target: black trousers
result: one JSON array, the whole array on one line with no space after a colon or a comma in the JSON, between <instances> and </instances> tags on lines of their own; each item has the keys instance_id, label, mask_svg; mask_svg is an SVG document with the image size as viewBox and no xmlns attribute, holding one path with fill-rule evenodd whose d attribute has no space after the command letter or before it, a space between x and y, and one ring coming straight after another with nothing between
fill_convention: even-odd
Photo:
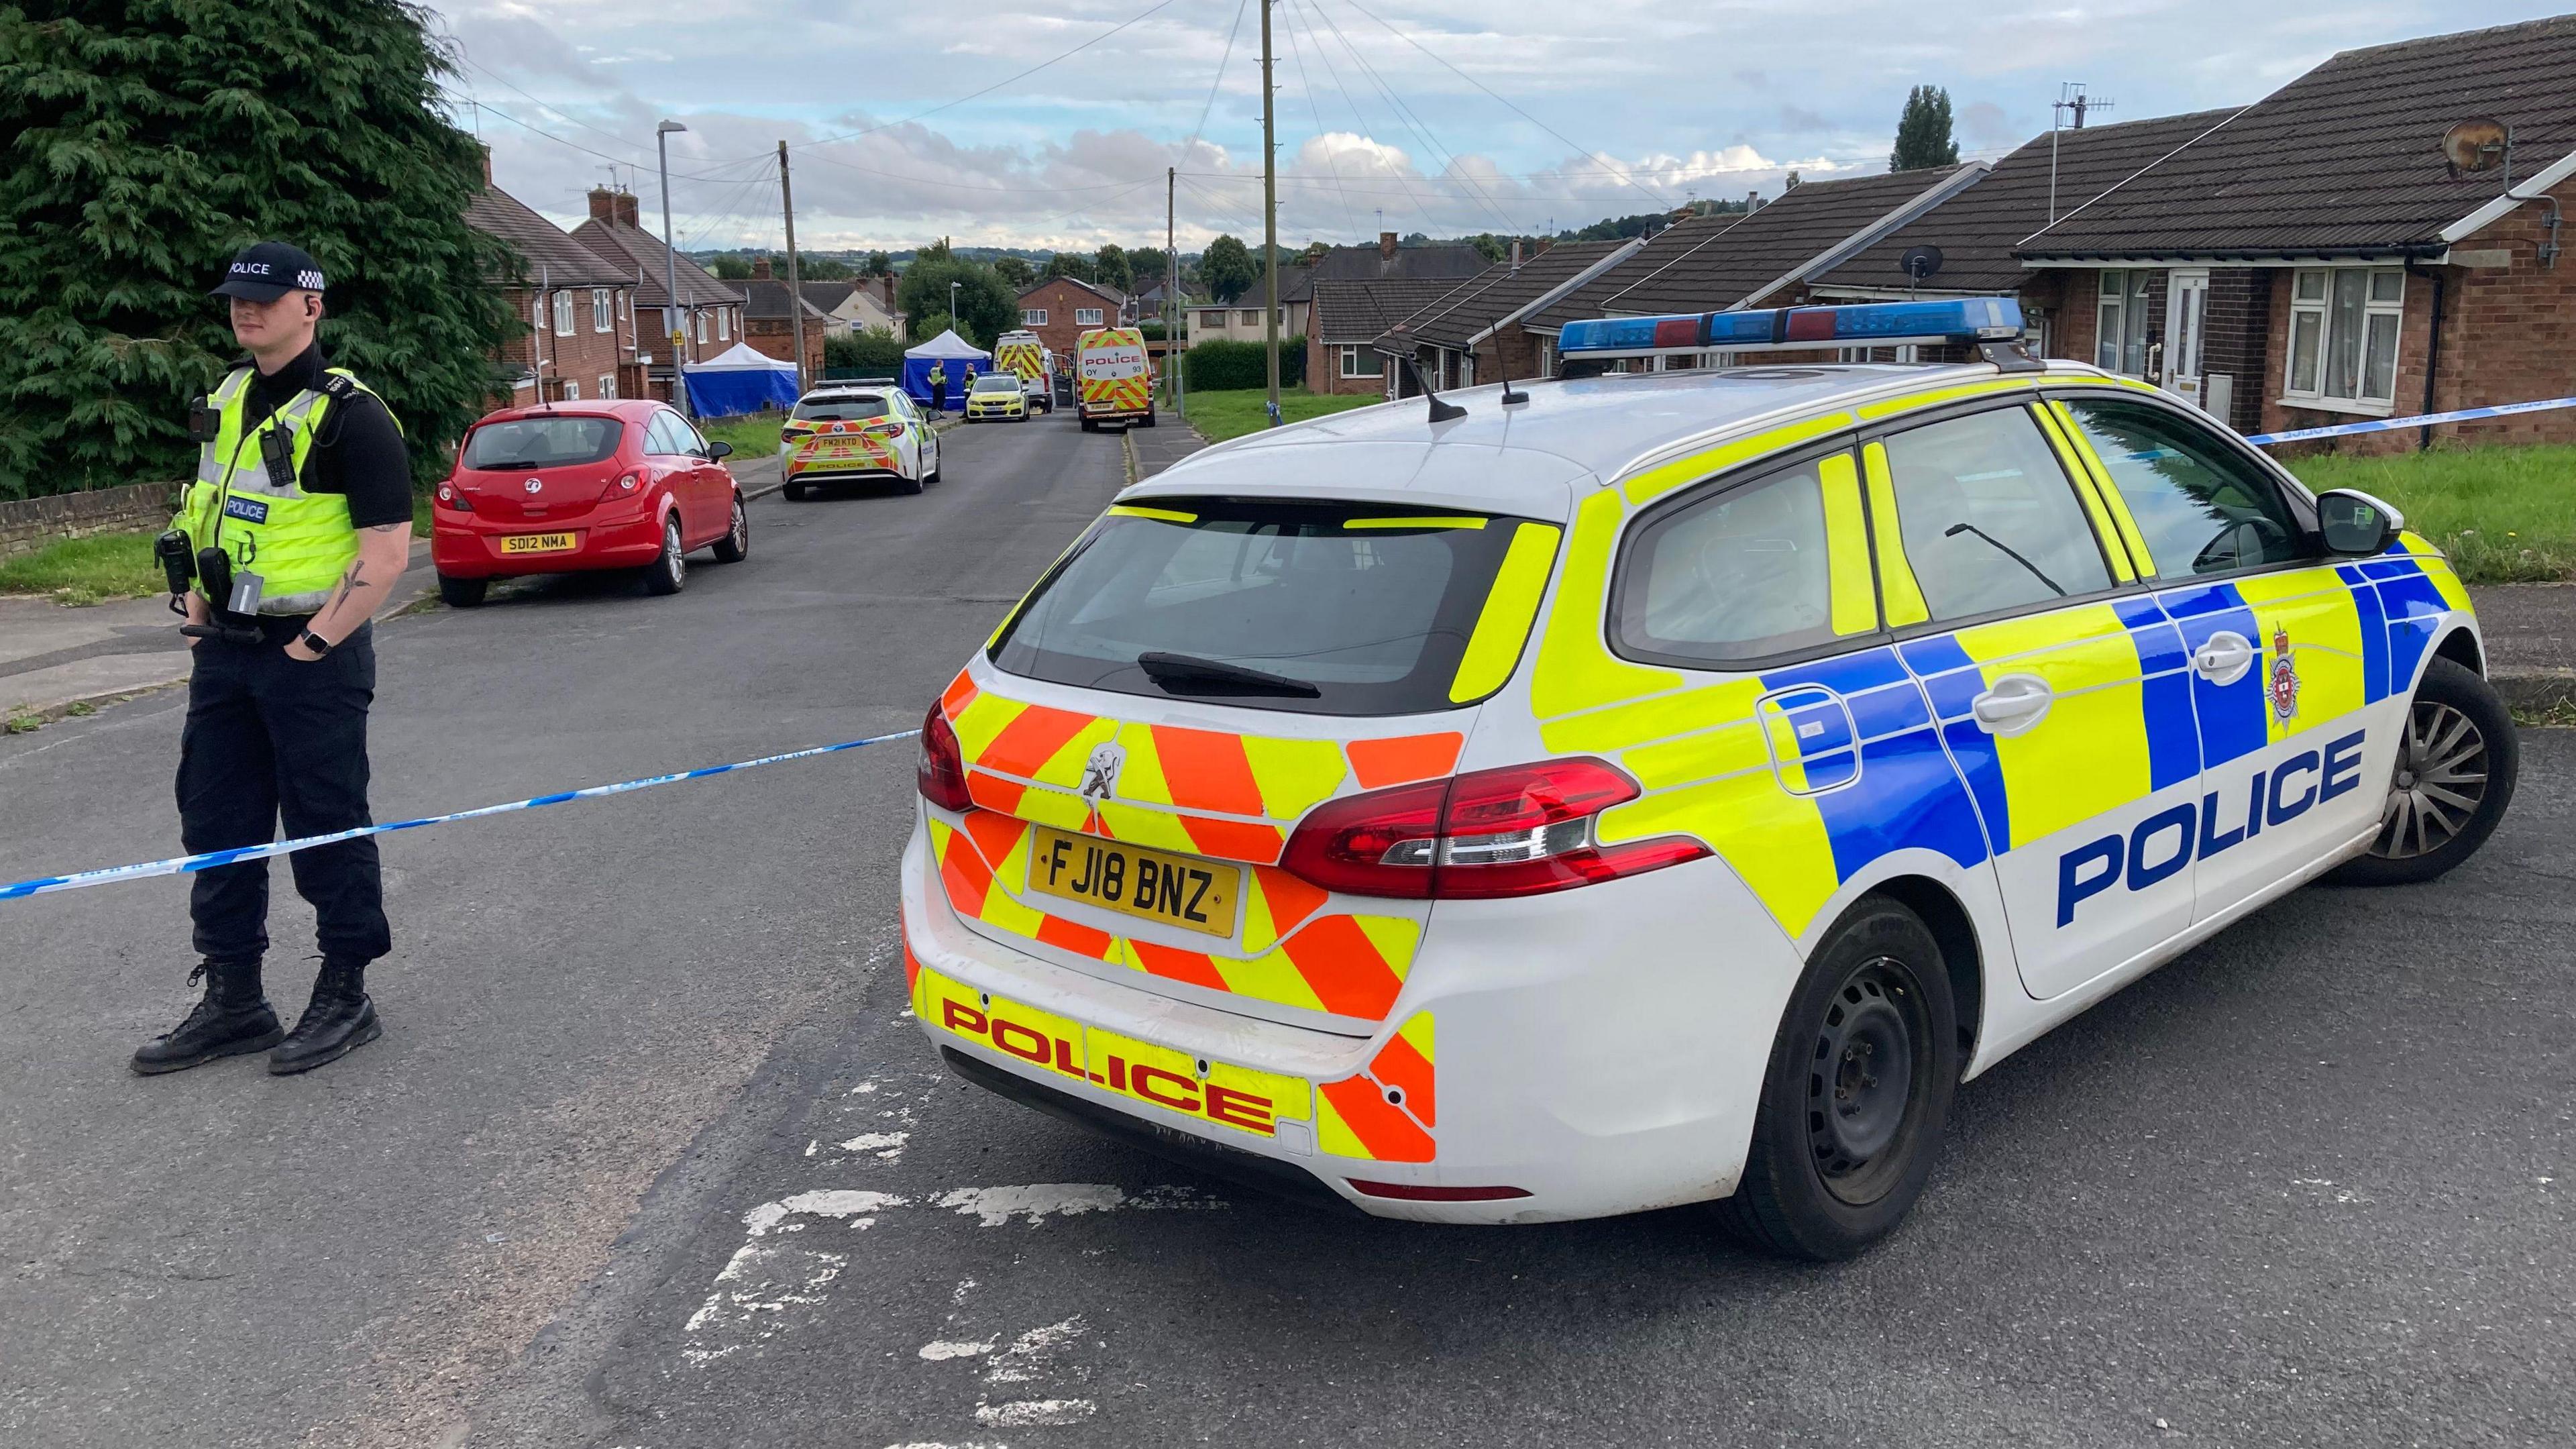
<instances>
[{"instance_id":1,"label":"black trousers","mask_svg":"<svg viewBox=\"0 0 2576 1449\"><path fill-rule=\"evenodd\" d=\"M935 413L944 411L945 387L944 382L932 382L930 386L931 398L931 410Z\"/></svg>"},{"instance_id":2,"label":"black trousers","mask_svg":"<svg viewBox=\"0 0 2576 1449\"><path fill-rule=\"evenodd\" d=\"M247 646L210 638L196 645L176 788L184 848L192 854L268 843L282 821L287 839L370 825L366 728L376 677L371 625L363 626L318 662L298 662L283 651L308 620L262 619L262 643ZM288 857L297 891L318 913L318 943L325 956L370 961L391 950L376 842L368 838L314 848ZM195 875L190 903L196 951L218 959L256 958L266 950L269 862L264 859L207 869Z\"/></svg>"}]
</instances>

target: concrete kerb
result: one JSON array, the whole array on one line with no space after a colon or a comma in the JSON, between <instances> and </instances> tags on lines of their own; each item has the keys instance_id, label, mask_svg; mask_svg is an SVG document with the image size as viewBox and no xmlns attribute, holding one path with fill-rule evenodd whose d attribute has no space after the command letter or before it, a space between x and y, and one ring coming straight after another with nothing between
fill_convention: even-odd
<instances>
[{"instance_id":1,"label":"concrete kerb","mask_svg":"<svg viewBox=\"0 0 2576 1449\"><path fill-rule=\"evenodd\" d=\"M2494 670L2489 676L2490 682L2509 707L2523 712L2538 713L2558 708L2576 708L2576 668L2505 667Z\"/></svg>"}]
</instances>

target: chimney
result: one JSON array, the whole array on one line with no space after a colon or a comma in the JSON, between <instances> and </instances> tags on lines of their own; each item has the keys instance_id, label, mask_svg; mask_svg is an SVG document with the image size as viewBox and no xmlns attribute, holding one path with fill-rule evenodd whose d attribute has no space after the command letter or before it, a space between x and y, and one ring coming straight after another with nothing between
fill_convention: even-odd
<instances>
[{"instance_id":1,"label":"chimney","mask_svg":"<svg viewBox=\"0 0 2576 1449\"><path fill-rule=\"evenodd\" d=\"M1382 231L1379 236L1379 248L1382 259L1392 261L1398 253L1398 233L1391 231Z\"/></svg>"},{"instance_id":2,"label":"chimney","mask_svg":"<svg viewBox=\"0 0 2576 1449\"><path fill-rule=\"evenodd\" d=\"M1745 201L1745 212L1749 214L1760 207L1762 203L1758 190L1748 191Z\"/></svg>"},{"instance_id":3,"label":"chimney","mask_svg":"<svg viewBox=\"0 0 2576 1449\"><path fill-rule=\"evenodd\" d=\"M614 197L614 220L626 226L640 229L639 210L639 201L636 195L629 191L618 191Z\"/></svg>"},{"instance_id":4,"label":"chimney","mask_svg":"<svg viewBox=\"0 0 2576 1449\"><path fill-rule=\"evenodd\" d=\"M1523 263L1523 245L1521 239L1515 238L1511 242L1509 248L1509 264L1512 271L1516 273Z\"/></svg>"},{"instance_id":5,"label":"chimney","mask_svg":"<svg viewBox=\"0 0 2576 1449\"><path fill-rule=\"evenodd\" d=\"M491 147L477 142L481 157L483 180L487 187L494 184Z\"/></svg>"},{"instance_id":6,"label":"chimney","mask_svg":"<svg viewBox=\"0 0 2576 1449\"><path fill-rule=\"evenodd\" d=\"M773 280L773 269L771 259L765 255L754 260L751 265L751 277L756 280Z\"/></svg>"},{"instance_id":7,"label":"chimney","mask_svg":"<svg viewBox=\"0 0 2576 1449\"><path fill-rule=\"evenodd\" d=\"M1535 254L1543 254L1550 250L1553 244L1553 237L1541 236L1535 241Z\"/></svg>"}]
</instances>

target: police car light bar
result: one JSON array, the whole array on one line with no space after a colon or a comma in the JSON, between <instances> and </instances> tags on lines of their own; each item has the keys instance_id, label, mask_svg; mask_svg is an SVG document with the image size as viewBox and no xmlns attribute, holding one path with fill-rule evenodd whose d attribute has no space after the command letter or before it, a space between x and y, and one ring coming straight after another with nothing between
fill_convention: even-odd
<instances>
[{"instance_id":1,"label":"police car light bar","mask_svg":"<svg viewBox=\"0 0 2576 1449\"><path fill-rule=\"evenodd\" d=\"M1729 311L1649 317L1602 318L1566 323L1561 332L1557 352L1567 358L1666 355L1714 350L1749 351L1911 344L1971 345L2019 338L2023 333L2022 311L2014 298L1990 298Z\"/></svg>"}]
</instances>

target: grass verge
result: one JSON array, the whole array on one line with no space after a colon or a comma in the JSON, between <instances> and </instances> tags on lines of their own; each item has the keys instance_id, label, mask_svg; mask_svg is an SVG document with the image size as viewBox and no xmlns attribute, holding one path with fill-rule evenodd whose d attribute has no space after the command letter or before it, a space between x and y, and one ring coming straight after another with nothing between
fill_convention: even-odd
<instances>
[{"instance_id":1,"label":"grass verge","mask_svg":"<svg viewBox=\"0 0 2576 1449\"><path fill-rule=\"evenodd\" d=\"M1193 392L1187 398L1187 421L1212 443L1256 432L1266 427L1266 389ZM1282 390L1282 413L1285 421L1293 423L1384 401L1378 394L1319 395L1300 388Z\"/></svg>"},{"instance_id":2,"label":"grass verge","mask_svg":"<svg viewBox=\"0 0 2576 1449\"><path fill-rule=\"evenodd\" d=\"M721 419L700 420L698 429L711 440L720 440L732 445L735 457L747 462L776 454L780 440L780 432L785 416L784 412L772 411Z\"/></svg>"},{"instance_id":3,"label":"grass verge","mask_svg":"<svg viewBox=\"0 0 2576 1449\"><path fill-rule=\"evenodd\" d=\"M2521 445L2436 450L2376 457L2320 455L2284 461L2311 489L2352 488L2383 498L2403 511L2411 528L2447 552L2464 581L2479 584L2576 580L2576 445Z\"/></svg>"},{"instance_id":4,"label":"grass verge","mask_svg":"<svg viewBox=\"0 0 2576 1449\"><path fill-rule=\"evenodd\" d=\"M157 530L92 535L60 541L0 564L0 594L50 594L60 603L76 606L159 593L167 586L152 551Z\"/></svg>"}]
</instances>

